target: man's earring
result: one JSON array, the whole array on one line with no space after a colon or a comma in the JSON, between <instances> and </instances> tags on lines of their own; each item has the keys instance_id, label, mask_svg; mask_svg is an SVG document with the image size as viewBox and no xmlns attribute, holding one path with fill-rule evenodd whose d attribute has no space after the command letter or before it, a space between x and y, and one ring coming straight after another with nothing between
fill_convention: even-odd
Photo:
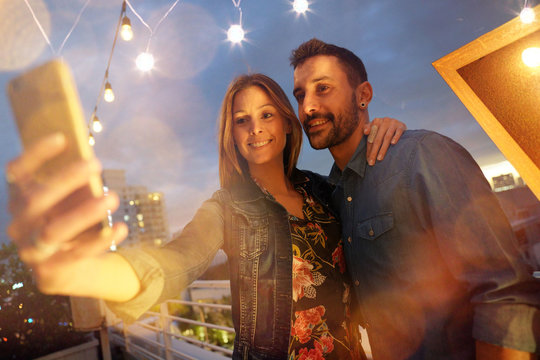
<instances>
[{"instance_id":1,"label":"man's earring","mask_svg":"<svg viewBox=\"0 0 540 360\"><path fill-rule=\"evenodd\" d=\"M366 108L366 103L365 102L361 102L360 105L361 108L364 109Z\"/></svg>"}]
</instances>

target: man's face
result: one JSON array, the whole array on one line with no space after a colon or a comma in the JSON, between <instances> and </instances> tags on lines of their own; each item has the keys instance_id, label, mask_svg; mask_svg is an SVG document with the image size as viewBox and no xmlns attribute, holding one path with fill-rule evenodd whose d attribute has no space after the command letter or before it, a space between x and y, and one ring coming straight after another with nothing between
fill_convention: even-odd
<instances>
[{"instance_id":1,"label":"man's face","mask_svg":"<svg viewBox=\"0 0 540 360\"><path fill-rule=\"evenodd\" d=\"M346 73L336 57L323 55L319 55L308 59L294 70L294 95L298 103L298 113L305 132L309 139L311 146L315 149L331 148L346 141L357 128L359 124L358 108L354 89L349 84Z\"/></svg>"}]
</instances>

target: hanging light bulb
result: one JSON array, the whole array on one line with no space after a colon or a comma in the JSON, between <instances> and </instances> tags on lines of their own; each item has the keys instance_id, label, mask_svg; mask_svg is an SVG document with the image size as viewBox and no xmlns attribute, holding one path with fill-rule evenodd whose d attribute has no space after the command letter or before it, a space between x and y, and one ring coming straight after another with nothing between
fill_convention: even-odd
<instances>
[{"instance_id":1,"label":"hanging light bulb","mask_svg":"<svg viewBox=\"0 0 540 360\"><path fill-rule=\"evenodd\" d=\"M99 133L103 130L103 127L99 120L97 116L94 115L92 123L92 128L94 132Z\"/></svg>"},{"instance_id":2,"label":"hanging light bulb","mask_svg":"<svg viewBox=\"0 0 540 360\"><path fill-rule=\"evenodd\" d=\"M133 37L133 33L131 25L130 20L127 16L124 16L122 20L121 30L120 32L122 39L126 41L130 41Z\"/></svg>"},{"instance_id":3,"label":"hanging light bulb","mask_svg":"<svg viewBox=\"0 0 540 360\"><path fill-rule=\"evenodd\" d=\"M90 146L94 146L95 144L95 140L93 135L90 131L89 135L89 139L88 137L89 144Z\"/></svg>"},{"instance_id":4,"label":"hanging light bulb","mask_svg":"<svg viewBox=\"0 0 540 360\"><path fill-rule=\"evenodd\" d=\"M540 67L540 47L529 47L522 52L522 60L526 66L534 68L536 67Z\"/></svg>"},{"instance_id":5,"label":"hanging light bulb","mask_svg":"<svg viewBox=\"0 0 540 360\"><path fill-rule=\"evenodd\" d=\"M293 9L299 14L305 13L308 10L309 6L309 2L306 0L294 0L293 3Z\"/></svg>"},{"instance_id":6,"label":"hanging light bulb","mask_svg":"<svg viewBox=\"0 0 540 360\"><path fill-rule=\"evenodd\" d=\"M109 82L107 81L105 85L104 96L104 100L110 103L114 101L115 97L114 93L111 86Z\"/></svg>"},{"instance_id":7,"label":"hanging light bulb","mask_svg":"<svg viewBox=\"0 0 540 360\"><path fill-rule=\"evenodd\" d=\"M535 13L533 9L529 7L524 7L521 12L520 14L520 18L523 23L528 24L532 23L534 21L535 17Z\"/></svg>"},{"instance_id":8,"label":"hanging light bulb","mask_svg":"<svg viewBox=\"0 0 540 360\"><path fill-rule=\"evenodd\" d=\"M236 25L231 25L227 32L228 40L232 42L233 43L240 43L244 38L244 31L241 26L242 25L234 24Z\"/></svg>"},{"instance_id":9,"label":"hanging light bulb","mask_svg":"<svg viewBox=\"0 0 540 360\"><path fill-rule=\"evenodd\" d=\"M154 65L154 59L153 55L147 52L142 52L144 53L139 54L136 59L136 64L139 70L146 72L152 69Z\"/></svg>"}]
</instances>

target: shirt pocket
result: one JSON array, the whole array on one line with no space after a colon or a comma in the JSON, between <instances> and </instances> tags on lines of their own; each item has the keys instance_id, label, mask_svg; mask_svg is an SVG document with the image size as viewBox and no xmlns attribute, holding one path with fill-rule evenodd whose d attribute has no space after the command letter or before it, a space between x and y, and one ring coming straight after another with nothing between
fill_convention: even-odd
<instances>
[{"instance_id":1,"label":"shirt pocket","mask_svg":"<svg viewBox=\"0 0 540 360\"><path fill-rule=\"evenodd\" d=\"M394 218L392 212L386 212L360 221L357 225L357 233L360 238L373 241L380 237L382 235L390 230L394 227Z\"/></svg>"},{"instance_id":2,"label":"shirt pocket","mask_svg":"<svg viewBox=\"0 0 540 360\"><path fill-rule=\"evenodd\" d=\"M240 250L239 252L241 257L250 260L258 257L267 250L268 246L269 228L268 216L260 216L255 217L251 216L242 217L242 220L238 226L238 230Z\"/></svg>"}]
</instances>

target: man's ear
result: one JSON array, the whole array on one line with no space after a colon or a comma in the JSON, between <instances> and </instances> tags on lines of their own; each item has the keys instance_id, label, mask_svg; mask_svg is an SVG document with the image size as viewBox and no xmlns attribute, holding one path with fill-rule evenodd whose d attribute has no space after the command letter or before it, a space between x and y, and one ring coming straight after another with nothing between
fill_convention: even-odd
<instances>
[{"instance_id":1,"label":"man's ear","mask_svg":"<svg viewBox=\"0 0 540 360\"><path fill-rule=\"evenodd\" d=\"M364 81L364 82L358 85L355 92L357 104L358 104L359 108L363 110L367 108L372 98L373 94L373 90L371 85L368 81Z\"/></svg>"}]
</instances>

